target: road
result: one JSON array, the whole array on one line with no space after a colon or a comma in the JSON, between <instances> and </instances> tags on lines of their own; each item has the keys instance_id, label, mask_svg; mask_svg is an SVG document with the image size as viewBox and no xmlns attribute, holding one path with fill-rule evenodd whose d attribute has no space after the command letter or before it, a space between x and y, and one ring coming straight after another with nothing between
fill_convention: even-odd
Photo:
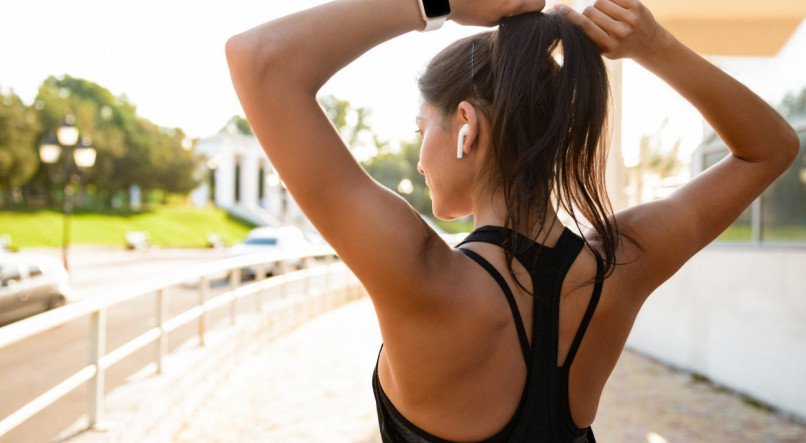
<instances>
[{"instance_id":1,"label":"road","mask_svg":"<svg viewBox=\"0 0 806 443\"><path fill-rule=\"evenodd\" d=\"M0 350L0 417L4 417L86 365L89 358L89 319L82 318ZM108 295L129 284L165 274L175 274L198 264L225 257L223 250L195 250L181 249L141 251L127 251L93 247L74 248L71 257L71 280L78 299ZM87 411L88 387L80 387L1 438L0 443L21 442L48 442ZM126 302L109 309L107 316L107 352L143 333L156 324L155 305L156 297L147 295L136 300ZM155 349L149 345L107 370L105 392L110 391L153 360ZM198 292L194 286L174 287L169 292L169 318L198 304ZM197 333L197 324L191 323L171 333L168 342L169 351L190 339ZM230 309L225 307L212 312L208 318L210 329L220 322L229 321ZM226 280L218 280L211 283L210 297L223 293L228 287ZM27 251L59 256L59 250L31 250ZM251 308L253 304L241 303L239 313ZM300 289L291 287L291 293Z\"/></svg>"}]
</instances>

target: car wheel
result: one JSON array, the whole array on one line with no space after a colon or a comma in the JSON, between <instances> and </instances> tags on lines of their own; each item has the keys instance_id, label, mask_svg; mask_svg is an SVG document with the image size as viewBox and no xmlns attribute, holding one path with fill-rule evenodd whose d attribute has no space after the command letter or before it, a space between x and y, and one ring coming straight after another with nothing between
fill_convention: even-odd
<instances>
[{"instance_id":1,"label":"car wheel","mask_svg":"<svg viewBox=\"0 0 806 443\"><path fill-rule=\"evenodd\" d=\"M66 303L66 298L63 294L58 294L51 297L48 304L48 310L51 310L65 305Z\"/></svg>"}]
</instances>

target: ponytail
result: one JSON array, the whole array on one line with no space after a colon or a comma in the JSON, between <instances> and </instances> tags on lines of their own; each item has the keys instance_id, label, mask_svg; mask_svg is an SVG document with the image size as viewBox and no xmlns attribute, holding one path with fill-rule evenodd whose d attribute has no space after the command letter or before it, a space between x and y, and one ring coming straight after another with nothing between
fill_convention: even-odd
<instances>
[{"instance_id":1,"label":"ponytail","mask_svg":"<svg viewBox=\"0 0 806 443\"><path fill-rule=\"evenodd\" d=\"M604 250L605 278L614 270L619 226L607 222L613 211L605 187L605 170L608 150L606 124L609 85L605 66L598 47L580 30L557 13L531 12L502 18L497 29L457 40L434 57L417 83L424 99L438 109L446 120L464 99L477 106L491 123L491 146L484 164L485 188L491 192L502 191L507 210L506 227L524 234L545 223L552 194L580 228L576 210L593 225ZM507 267L513 275L511 250L516 254L530 246L514 232L506 249Z\"/></svg>"}]
</instances>

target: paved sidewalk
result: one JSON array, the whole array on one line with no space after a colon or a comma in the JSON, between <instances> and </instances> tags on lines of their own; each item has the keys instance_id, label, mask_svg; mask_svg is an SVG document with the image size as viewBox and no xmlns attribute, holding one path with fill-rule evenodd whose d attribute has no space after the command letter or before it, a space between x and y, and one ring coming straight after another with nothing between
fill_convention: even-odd
<instances>
[{"instance_id":1,"label":"paved sidewalk","mask_svg":"<svg viewBox=\"0 0 806 443\"><path fill-rule=\"evenodd\" d=\"M371 386L371 376L381 344L381 337L370 299L366 297L325 313L272 342L263 352L233 370L184 423L177 423L172 442L343 442L376 441L377 418Z\"/></svg>"},{"instance_id":2,"label":"paved sidewalk","mask_svg":"<svg viewBox=\"0 0 806 443\"><path fill-rule=\"evenodd\" d=\"M172 442L380 442L370 377L375 363L381 340L371 301L366 297L320 316L272 342L264 352L249 359L226 376L223 380L183 423L175 423ZM709 383L693 381L687 373L675 371L626 349L605 388L593 428L600 442L806 442L806 425L796 423L744 401L740 396L718 389Z\"/></svg>"}]
</instances>

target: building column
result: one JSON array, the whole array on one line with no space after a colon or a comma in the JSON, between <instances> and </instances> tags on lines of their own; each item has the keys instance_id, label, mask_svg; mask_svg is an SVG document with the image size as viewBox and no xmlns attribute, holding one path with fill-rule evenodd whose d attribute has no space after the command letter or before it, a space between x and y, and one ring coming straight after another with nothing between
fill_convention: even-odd
<instances>
[{"instance_id":1,"label":"building column","mask_svg":"<svg viewBox=\"0 0 806 443\"><path fill-rule=\"evenodd\" d=\"M623 95L622 91L623 69L623 60L611 60L604 58L608 74L612 106L610 110L610 130L609 151L605 181L614 212L628 207L626 191L627 181L627 173L622 150L622 125Z\"/></svg>"}]
</instances>

